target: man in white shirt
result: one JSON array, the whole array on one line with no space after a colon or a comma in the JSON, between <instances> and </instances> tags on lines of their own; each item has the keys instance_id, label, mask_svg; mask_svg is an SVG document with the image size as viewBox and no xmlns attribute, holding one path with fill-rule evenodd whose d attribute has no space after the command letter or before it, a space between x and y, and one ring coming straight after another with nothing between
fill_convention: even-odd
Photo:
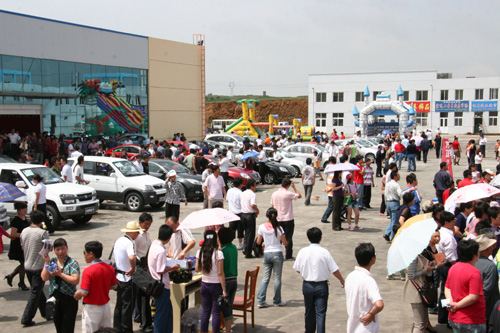
<instances>
[{"instance_id":1,"label":"man in white shirt","mask_svg":"<svg viewBox=\"0 0 500 333\"><path fill-rule=\"evenodd\" d=\"M150 236L149 229L153 221L151 214L147 213L142 213L139 218L139 226L143 229L135 240L136 254L140 261L140 266L147 269L147 255L152 242ZM150 297L141 290L141 289L134 285L136 298L135 299L134 321L140 322L140 331L148 331L152 329L152 320L150 302L149 303Z\"/></svg>"},{"instance_id":2,"label":"man in white shirt","mask_svg":"<svg viewBox=\"0 0 500 333\"><path fill-rule=\"evenodd\" d=\"M144 231L136 221L127 222L126 228L120 230L126 234L117 239L114 246L113 252L116 268L116 277L118 281L117 298L114 313L114 327L117 331L124 332L133 332L133 326L132 316L133 312L133 290L132 277L135 272L136 264L136 250L134 240L138 237L140 232Z\"/></svg>"},{"instance_id":3,"label":"man in white shirt","mask_svg":"<svg viewBox=\"0 0 500 333\"><path fill-rule=\"evenodd\" d=\"M67 164L67 160L66 156L62 156L60 159L61 171L61 176L65 182L72 183L73 181L73 173L71 167Z\"/></svg>"},{"instance_id":4,"label":"man in white shirt","mask_svg":"<svg viewBox=\"0 0 500 333\"><path fill-rule=\"evenodd\" d=\"M234 164L235 162L235 156L233 152L234 147L233 146L229 146L227 151L227 155L226 155L228 158L230 162Z\"/></svg>"},{"instance_id":5,"label":"man in white shirt","mask_svg":"<svg viewBox=\"0 0 500 333\"><path fill-rule=\"evenodd\" d=\"M257 185L254 179L248 179L246 185L246 189L241 195L241 222L245 230L244 235L244 250L245 258L254 258L251 253L255 237L256 219L259 213L259 209L257 206L256 195L255 193Z\"/></svg>"},{"instance_id":6,"label":"man in white shirt","mask_svg":"<svg viewBox=\"0 0 500 333\"><path fill-rule=\"evenodd\" d=\"M80 152L80 148L79 146L75 146L73 152L71 153L71 157L74 158L79 158L77 157L82 156L84 155Z\"/></svg>"},{"instance_id":7,"label":"man in white shirt","mask_svg":"<svg viewBox=\"0 0 500 333\"><path fill-rule=\"evenodd\" d=\"M236 177L233 181L234 187L228 190L227 195L228 206L228 210L241 218L241 199L243 184L243 179L240 177ZM229 223L230 228L236 233L237 231L237 236L239 243L238 250L243 250L243 228L241 220L239 221L235 221Z\"/></svg>"},{"instance_id":8,"label":"man in white shirt","mask_svg":"<svg viewBox=\"0 0 500 333\"><path fill-rule=\"evenodd\" d=\"M326 151L328 152L330 157L332 156L337 158L338 152L339 154L339 149L338 147L332 139L329 149L329 150Z\"/></svg>"},{"instance_id":9,"label":"man in white shirt","mask_svg":"<svg viewBox=\"0 0 500 333\"><path fill-rule=\"evenodd\" d=\"M263 144L263 140L261 139L261 135L259 134L257 139L256 140L257 146L262 146Z\"/></svg>"},{"instance_id":10,"label":"man in white shirt","mask_svg":"<svg viewBox=\"0 0 500 333\"><path fill-rule=\"evenodd\" d=\"M315 226L307 230L307 236L311 245L300 250L293 267L301 276L303 280L302 289L304 298L305 312L305 332L314 332L323 333L327 331L325 329L326 315L329 293L329 280L332 273L338 279L344 288L344 280L335 261L327 249L320 246L322 237L322 233L320 229Z\"/></svg>"},{"instance_id":11,"label":"man in white shirt","mask_svg":"<svg viewBox=\"0 0 500 333\"><path fill-rule=\"evenodd\" d=\"M276 146L274 146L273 151L273 159L274 161L280 163L283 158L283 157L279 151L278 151Z\"/></svg>"},{"instance_id":12,"label":"man in white shirt","mask_svg":"<svg viewBox=\"0 0 500 333\"><path fill-rule=\"evenodd\" d=\"M486 150L487 138L486 138L483 133L480 137L479 142L480 148L484 159L486 156Z\"/></svg>"},{"instance_id":13,"label":"man in white shirt","mask_svg":"<svg viewBox=\"0 0 500 333\"><path fill-rule=\"evenodd\" d=\"M204 184L209 175L211 175L213 172L213 168L214 164L209 164L207 168L203 171L202 176L202 184ZM202 192L204 192L204 196L203 209L207 209L209 207L208 204L208 199L207 195L205 191Z\"/></svg>"},{"instance_id":14,"label":"man in white shirt","mask_svg":"<svg viewBox=\"0 0 500 333\"><path fill-rule=\"evenodd\" d=\"M395 235L393 228L396 222L400 206L400 202L403 195L407 192L412 191L417 189L413 186L408 188L403 191L398 183L400 176L398 170L390 172L391 180L386 184L385 191L385 198L388 212L391 218L389 223L383 236L384 239L391 242Z\"/></svg>"},{"instance_id":15,"label":"man in white shirt","mask_svg":"<svg viewBox=\"0 0 500 333\"><path fill-rule=\"evenodd\" d=\"M216 143L214 150L212 152L212 156L214 157L218 157L219 151L219 147L221 147L217 144Z\"/></svg>"},{"instance_id":16,"label":"man in white shirt","mask_svg":"<svg viewBox=\"0 0 500 333\"><path fill-rule=\"evenodd\" d=\"M144 168L142 164L142 156L139 154L138 154L135 159L133 163L141 172L144 172Z\"/></svg>"},{"instance_id":17,"label":"man in white shirt","mask_svg":"<svg viewBox=\"0 0 500 333\"><path fill-rule=\"evenodd\" d=\"M347 311L348 315L347 330L348 333L362 332L379 332L379 322L377 314L382 311L384 307L384 303L379 291L378 286L370 271L371 267L376 263L376 255L374 247L371 243L360 243L355 250L355 255L358 265L353 272L348 275L345 281L345 287Z\"/></svg>"},{"instance_id":18,"label":"man in white shirt","mask_svg":"<svg viewBox=\"0 0 500 333\"><path fill-rule=\"evenodd\" d=\"M211 208L214 202L221 202L223 205L223 201L226 196L226 192L224 179L221 175L221 171L219 165L212 166L213 173L207 177L206 181L203 184L203 190L207 197L208 201L208 207Z\"/></svg>"},{"instance_id":19,"label":"man in white shirt","mask_svg":"<svg viewBox=\"0 0 500 333\"><path fill-rule=\"evenodd\" d=\"M229 177L229 159L227 156L227 152L225 148L222 152L221 156L222 158L219 163L221 175L224 180L225 184L226 192L228 189L227 184Z\"/></svg>"},{"instance_id":20,"label":"man in white shirt","mask_svg":"<svg viewBox=\"0 0 500 333\"><path fill-rule=\"evenodd\" d=\"M122 143L125 145L133 145L133 141L131 140L129 136L127 136L125 141Z\"/></svg>"},{"instance_id":21,"label":"man in white shirt","mask_svg":"<svg viewBox=\"0 0 500 333\"><path fill-rule=\"evenodd\" d=\"M86 185L90 182L85 180L84 179L84 171L83 166L85 162L84 160L84 156L82 155L83 156L79 156L77 160L77 165L74 170L74 182L77 184L84 184Z\"/></svg>"},{"instance_id":22,"label":"man in white shirt","mask_svg":"<svg viewBox=\"0 0 500 333\"><path fill-rule=\"evenodd\" d=\"M259 173L262 179L264 177L265 169L266 168L265 164L267 161L267 159L265 151L262 145L260 145L259 147L258 145L259 153L258 159L259 161Z\"/></svg>"}]
</instances>

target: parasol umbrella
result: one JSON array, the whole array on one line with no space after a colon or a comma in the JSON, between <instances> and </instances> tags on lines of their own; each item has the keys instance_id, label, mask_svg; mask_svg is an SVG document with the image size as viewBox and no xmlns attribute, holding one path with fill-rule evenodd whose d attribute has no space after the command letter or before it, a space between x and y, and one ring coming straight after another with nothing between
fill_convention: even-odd
<instances>
[{"instance_id":1,"label":"parasol umbrella","mask_svg":"<svg viewBox=\"0 0 500 333\"><path fill-rule=\"evenodd\" d=\"M337 164L328 164L324 171L325 174L332 173L334 173L336 171L359 171L360 169L358 166L350 163L339 163Z\"/></svg>"},{"instance_id":2,"label":"parasol umbrella","mask_svg":"<svg viewBox=\"0 0 500 333\"><path fill-rule=\"evenodd\" d=\"M0 182L0 202L12 201L23 196L27 195L24 193L15 186L8 183Z\"/></svg>"},{"instance_id":3,"label":"parasol umbrella","mask_svg":"<svg viewBox=\"0 0 500 333\"><path fill-rule=\"evenodd\" d=\"M388 274L391 275L399 271L408 267L411 263L428 245L433 234L438 226L432 217L431 218L417 221L405 228L400 232L398 237L394 239L388 252L387 261L387 266Z\"/></svg>"},{"instance_id":4,"label":"parasol umbrella","mask_svg":"<svg viewBox=\"0 0 500 333\"><path fill-rule=\"evenodd\" d=\"M447 200L445 205L445 209L452 207L456 204L464 203L473 201L489 197L500 193L500 189L490 185L483 183L478 184L470 185L461 188L452 193Z\"/></svg>"},{"instance_id":5,"label":"parasol umbrella","mask_svg":"<svg viewBox=\"0 0 500 333\"><path fill-rule=\"evenodd\" d=\"M500 174L498 175L497 175L490 181L489 185L496 187L500 187Z\"/></svg>"},{"instance_id":6,"label":"parasol umbrella","mask_svg":"<svg viewBox=\"0 0 500 333\"><path fill-rule=\"evenodd\" d=\"M257 157L260 154L257 152L253 151L249 151L242 155L242 157L238 160L243 161L249 158Z\"/></svg>"},{"instance_id":7,"label":"parasol umbrella","mask_svg":"<svg viewBox=\"0 0 500 333\"><path fill-rule=\"evenodd\" d=\"M188 215L182 222L179 227L179 229L192 229L204 227L208 226L219 225L230 222L240 220L240 217L222 208L213 208L211 209L205 209L193 212Z\"/></svg>"},{"instance_id":8,"label":"parasol umbrella","mask_svg":"<svg viewBox=\"0 0 500 333\"><path fill-rule=\"evenodd\" d=\"M406 220L404 224L399 228L393 240L393 242L395 238L398 237L401 232L405 229L409 227L415 223L420 221L432 218L432 213L425 213L427 214L422 214L414 216Z\"/></svg>"}]
</instances>

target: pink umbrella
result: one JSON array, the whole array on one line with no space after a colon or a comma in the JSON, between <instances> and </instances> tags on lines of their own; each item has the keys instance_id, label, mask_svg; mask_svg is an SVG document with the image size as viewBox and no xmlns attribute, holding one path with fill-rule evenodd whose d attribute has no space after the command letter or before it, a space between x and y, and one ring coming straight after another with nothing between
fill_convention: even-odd
<instances>
[{"instance_id":1,"label":"pink umbrella","mask_svg":"<svg viewBox=\"0 0 500 333\"><path fill-rule=\"evenodd\" d=\"M446 202L446 207L450 207L456 204L469 202L493 196L493 195L500 194L500 189L490 185L484 183L480 183L463 187L457 190L450 195Z\"/></svg>"},{"instance_id":2,"label":"pink umbrella","mask_svg":"<svg viewBox=\"0 0 500 333\"><path fill-rule=\"evenodd\" d=\"M193 212L188 215L181 223L179 229L191 229L200 228L208 226L219 225L234 221L240 220L240 217L222 208L214 208L210 209L205 209Z\"/></svg>"},{"instance_id":3,"label":"pink umbrella","mask_svg":"<svg viewBox=\"0 0 500 333\"><path fill-rule=\"evenodd\" d=\"M332 173L333 173L336 171L359 171L360 169L358 166L350 163L337 163L339 164L331 165L333 164L328 164L324 171L325 174Z\"/></svg>"}]
</instances>

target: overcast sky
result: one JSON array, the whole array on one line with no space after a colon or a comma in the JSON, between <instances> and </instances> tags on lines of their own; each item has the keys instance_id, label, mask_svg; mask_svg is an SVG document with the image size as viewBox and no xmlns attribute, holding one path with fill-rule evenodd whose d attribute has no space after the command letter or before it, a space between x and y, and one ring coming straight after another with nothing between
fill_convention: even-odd
<instances>
[{"instance_id":1,"label":"overcast sky","mask_svg":"<svg viewBox=\"0 0 500 333\"><path fill-rule=\"evenodd\" d=\"M436 69L440 72L452 72L454 77L477 76L500 76L500 44L498 40L500 29L500 2L491 0L417 0L413 1L391 0L254 0L250 1L230 0L179 1L165 0L122 0L80 1L0 0L0 9L75 23L188 43L192 43L193 33L204 33L206 37L206 69L207 93L230 95L229 81L235 83L234 94L262 93L265 89L268 95L279 96L307 95L308 74L325 73Z\"/></svg>"}]
</instances>

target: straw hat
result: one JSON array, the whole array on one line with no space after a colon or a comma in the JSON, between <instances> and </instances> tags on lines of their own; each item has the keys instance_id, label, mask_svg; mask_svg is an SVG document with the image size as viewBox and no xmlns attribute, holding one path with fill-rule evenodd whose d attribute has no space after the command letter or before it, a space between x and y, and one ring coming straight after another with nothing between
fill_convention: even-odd
<instances>
[{"instance_id":1,"label":"straw hat","mask_svg":"<svg viewBox=\"0 0 500 333\"><path fill-rule=\"evenodd\" d=\"M488 238L485 234L480 234L475 240L479 245L479 252L483 251L496 244L496 240Z\"/></svg>"},{"instance_id":2,"label":"straw hat","mask_svg":"<svg viewBox=\"0 0 500 333\"><path fill-rule=\"evenodd\" d=\"M137 221L130 221L129 223L128 221L126 228L122 229L121 228L121 232L138 232L143 231L146 229L142 229Z\"/></svg>"}]
</instances>

